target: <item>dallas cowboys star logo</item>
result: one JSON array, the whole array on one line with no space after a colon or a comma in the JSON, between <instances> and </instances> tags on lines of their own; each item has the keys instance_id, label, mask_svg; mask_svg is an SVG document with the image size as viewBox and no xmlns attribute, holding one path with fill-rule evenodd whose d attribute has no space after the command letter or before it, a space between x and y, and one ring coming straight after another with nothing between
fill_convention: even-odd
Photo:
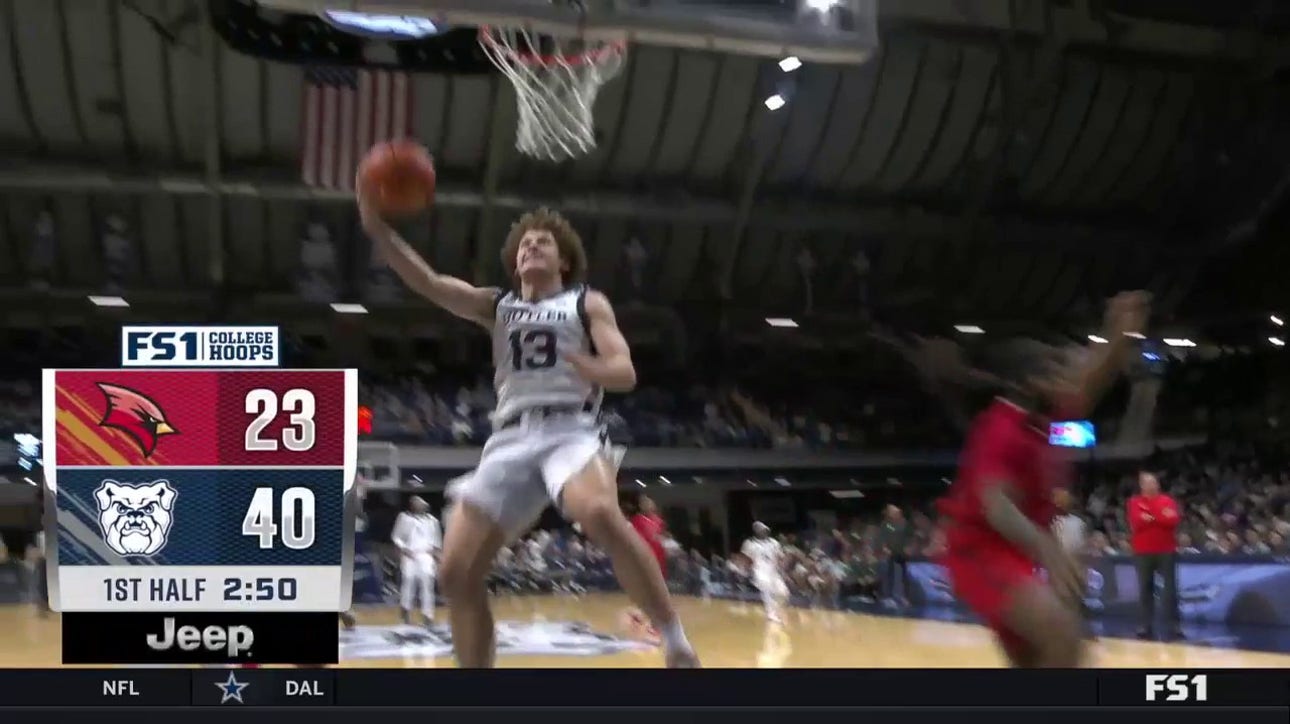
<instances>
[{"instance_id":1,"label":"dallas cowboys star logo","mask_svg":"<svg viewBox=\"0 0 1290 724\"><path fill-rule=\"evenodd\" d=\"M239 682L235 677L234 673L230 672L228 679L224 683L216 682L214 685L221 690L222 694L219 704L223 704L233 700L240 704L244 703L242 693L243 689L248 687L249 683Z\"/></svg>"}]
</instances>

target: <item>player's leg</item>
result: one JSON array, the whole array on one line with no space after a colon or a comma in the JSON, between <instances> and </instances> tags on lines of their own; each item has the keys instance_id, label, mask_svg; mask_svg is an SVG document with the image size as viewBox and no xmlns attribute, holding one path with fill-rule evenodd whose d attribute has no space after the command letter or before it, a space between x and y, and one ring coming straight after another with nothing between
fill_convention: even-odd
<instances>
[{"instance_id":1,"label":"player's leg","mask_svg":"<svg viewBox=\"0 0 1290 724\"><path fill-rule=\"evenodd\" d=\"M409 624L416 590L416 570L415 561L408 554L403 554L400 560L400 613L403 624Z\"/></svg>"},{"instance_id":2,"label":"player's leg","mask_svg":"<svg viewBox=\"0 0 1290 724\"><path fill-rule=\"evenodd\" d=\"M620 510L614 472L601 453L598 438L593 434L556 448L542 467L548 488L566 516L580 525L587 537L609 555L618 581L629 597L650 619L662 638L667 652L668 666L676 668L696 667L698 663L671 601L662 572L651 551Z\"/></svg>"},{"instance_id":3,"label":"player's leg","mask_svg":"<svg viewBox=\"0 0 1290 724\"><path fill-rule=\"evenodd\" d=\"M434 573L431 562L427 561L422 563L422 570L419 579L419 592L423 622L428 625L433 622L435 611L434 582Z\"/></svg>"},{"instance_id":4,"label":"player's leg","mask_svg":"<svg viewBox=\"0 0 1290 724\"><path fill-rule=\"evenodd\" d=\"M470 502L462 500L455 503L446 519L442 557L439 567L440 582L447 600L454 650L459 666L466 668L484 668L493 666L495 651L495 629L487 592L486 581L494 560L505 541L503 529L487 514Z\"/></svg>"},{"instance_id":5,"label":"player's leg","mask_svg":"<svg viewBox=\"0 0 1290 724\"><path fill-rule=\"evenodd\" d=\"M1032 578L1027 582L1013 587L1008 593L1001 619L1004 628L1023 641L1025 645L1008 652L1015 665L1039 668L1075 668L1083 662L1084 644L1079 617L1071 607L1065 604L1052 589L1037 578Z\"/></svg>"}]
</instances>

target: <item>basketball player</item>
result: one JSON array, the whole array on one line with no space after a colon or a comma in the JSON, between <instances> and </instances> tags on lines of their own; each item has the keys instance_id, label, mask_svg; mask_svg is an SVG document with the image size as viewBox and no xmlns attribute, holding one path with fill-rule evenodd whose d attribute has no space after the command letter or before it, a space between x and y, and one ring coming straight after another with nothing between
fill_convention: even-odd
<instances>
[{"instance_id":1,"label":"basketball player","mask_svg":"<svg viewBox=\"0 0 1290 724\"><path fill-rule=\"evenodd\" d=\"M772 623L783 623L782 613L788 599L789 593L781 571L784 554L781 544L771 536L771 529L765 524L759 521L753 524L754 536L744 542L740 550L751 562L752 571L751 579L754 585L761 593L767 620Z\"/></svg>"},{"instance_id":2,"label":"basketball player","mask_svg":"<svg viewBox=\"0 0 1290 724\"><path fill-rule=\"evenodd\" d=\"M442 540L439 522L429 511L429 504L421 497L413 497L409 502L409 508L397 517L390 539L399 548L401 555L400 605L404 624L410 623L412 606L419 593L423 623L428 626L433 622L435 606L434 583L436 559L440 552Z\"/></svg>"},{"instance_id":3,"label":"basketball player","mask_svg":"<svg viewBox=\"0 0 1290 724\"><path fill-rule=\"evenodd\" d=\"M630 519L632 526L645 542L666 578L667 566L667 552L664 545L665 522L657 511L657 507L653 500L642 493L637 500L637 511Z\"/></svg>"},{"instance_id":4,"label":"basketball player","mask_svg":"<svg viewBox=\"0 0 1290 724\"><path fill-rule=\"evenodd\" d=\"M675 668L698 667L698 660L673 607L658 563L618 507L615 465L605 453L599 411L603 391L629 391L635 386L636 376L629 349L606 297L581 283L588 266L580 236L560 214L543 208L523 215L510 229L502 251L502 262L515 287L509 292L479 287L435 271L379 215L372 190L364 187L360 172L357 197L363 226L395 273L413 290L455 315L484 327L492 334L497 406L492 416L493 433L485 445L477 468L448 491L454 504L448 516L440 572L443 591L449 599L454 650L460 667L492 667L495 653L495 630L486 590L486 579L499 548L528 530L551 501L611 558L617 577L630 599L646 613L663 638L666 665Z\"/></svg>"},{"instance_id":5,"label":"basketball player","mask_svg":"<svg viewBox=\"0 0 1290 724\"><path fill-rule=\"evenodd\" d=\"M1068 604L1083 592L1084 573L1053 534L1050 527L1055 516L1053 486L1067 475L1060 462L1051 458L1047 440L1047 421L1083 417L1124 367L1137 335L1145 324L1149 300L1145 293L1121 293L1108 305L1105 338L1109 340L1092 363L1077 373L1058 349L1026 340L1004 345L1006 356L997 374L1003 384L999 397L973 421L961 458L958 475L942 505L947 541L945 562L956 597L978 614L994 631L1013 666L1059 668L1079 666L1084 649L1078 612ZM1046 585L1037 573L1037 566L1049 572Z\"/></svg>"}]
</instances>

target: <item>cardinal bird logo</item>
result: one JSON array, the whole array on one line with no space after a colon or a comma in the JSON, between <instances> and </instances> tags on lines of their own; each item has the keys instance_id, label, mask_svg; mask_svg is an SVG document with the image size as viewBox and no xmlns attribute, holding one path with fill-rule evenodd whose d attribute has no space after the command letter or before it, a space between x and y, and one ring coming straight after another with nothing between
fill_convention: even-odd
<instances>
[{"instance_id":1,"label":"cardinal bird logo","mask_svg":"<svg viewBox=\"0 0 1290 724\"><path fill-rule=\"evenodd\" d=\"M118 385L106 383L96 383L106 397L107 407L100 425L123 432L135 442L146 459L155 451L160 436L179 433L168 422L163 411L158 404L145 395L135 390Z\"/></svg>"}]
</instances>

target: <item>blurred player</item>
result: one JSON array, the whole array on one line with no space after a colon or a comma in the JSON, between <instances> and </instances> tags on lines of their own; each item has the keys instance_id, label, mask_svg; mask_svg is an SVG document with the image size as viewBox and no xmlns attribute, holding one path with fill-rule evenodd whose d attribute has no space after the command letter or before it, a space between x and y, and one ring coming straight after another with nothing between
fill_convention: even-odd
<instances>
[{"instance_id":1,"label":"blurred player","mask_svg":"<svg viewBox=\"0 0 1290 724\"><path fill-rule=\"evenodd\" d=\"M1092 363L1076 371L1060 350L1025 339L1004 345L997 374L1002 382L1000 396L973 421L960 461L959 473L942 504L947 540L945 563L956 596L992 627L1012 665L1019 667L1071 668L1081 663L1083 648L1078 612L1069 604L1083 592L1084 573L1049 529L1055 516L1053 486L1066 478L1061 462L1052 458L1047 441L1048 420L1082 418L1124 367L1135 340L1128 335L1139 333L1146 321L1149 297L1142 293L1123 293L1108 304L1105 337L1109 340ZM1036 572L1041 565L1048 573L1048 585Z\"/></svg>"},{"instance_id":2,"label":"blurred player","mask_svg":"<svg viewBox=\"0 0 1290 724\"><path fill-rule=\"evenodd\" d=\"M745 541L740 550L751 562L751 579L753 584L761 593L767 620L773 623L783 623L783 610L789 597L788 589L781 570L784 558L784 552L780 543L771 536L770 527L759 521L753 524L754 536Z\"/></svg>"},{"instance_id":3,"label":"blurred player","mask_svg":"<svg viewBox=\"0 0 1290 724\"><path fill-rule=\"evenodd\" d=\"M605 451L599 413L603 391L629 391L635 386L636 376L629 349L606 297L582 284L588 265L580 236L560 214L544 209L525 214L511 227L502 250L502 263L513 284L512 292L480 287L437 272L380 217L372 189L366 188L359 173L358 204L364 228L395 273L414 291L455 315L486 328L492 335L497 405L492 417L493 433L485 445L477 468L447 491L455 504L448 516L440 574L445 595L449 598L454 650L462 667L490 667L494 664L496 634L485 583L499 548L529 529L551 501L611 558L617 578L629 596L648 616L662 637L668 667L691 668L699 664L670 600L662 574L652 554L624 516L618 504L615 462Z\"/></svg>"},{"instance_id":4,"label":"blurred player","mask_svg":"<svg viewBox=\"0 0 1290 724\"><path fill-rule=\"evenodd\" d=\"M434 621L435 597L434 593L436 560L441 549L442 539L439 522L429 511L429 504L421 497L413 497L409 502L409 508L397 517L390 539L400 549L401 557L400 604L403 623L411 623L411 612L414 601L419 597L424 624L428 625Z\"/></svg>"},{"instance_id":5,"label":"blurred player","mask_svg":"<svg viewBox=\"0 0 1290 724\"><path fill-rule=\"evenodd\" d=\"M662 517L658 514L656 505L652 499L645 495L640 495L637 501L637 512L629 518L632 526L645 542L658 564L665 577L667 570L667 552L664 545L665 531L665 523Z\"/></svg>"}]
</instances>

